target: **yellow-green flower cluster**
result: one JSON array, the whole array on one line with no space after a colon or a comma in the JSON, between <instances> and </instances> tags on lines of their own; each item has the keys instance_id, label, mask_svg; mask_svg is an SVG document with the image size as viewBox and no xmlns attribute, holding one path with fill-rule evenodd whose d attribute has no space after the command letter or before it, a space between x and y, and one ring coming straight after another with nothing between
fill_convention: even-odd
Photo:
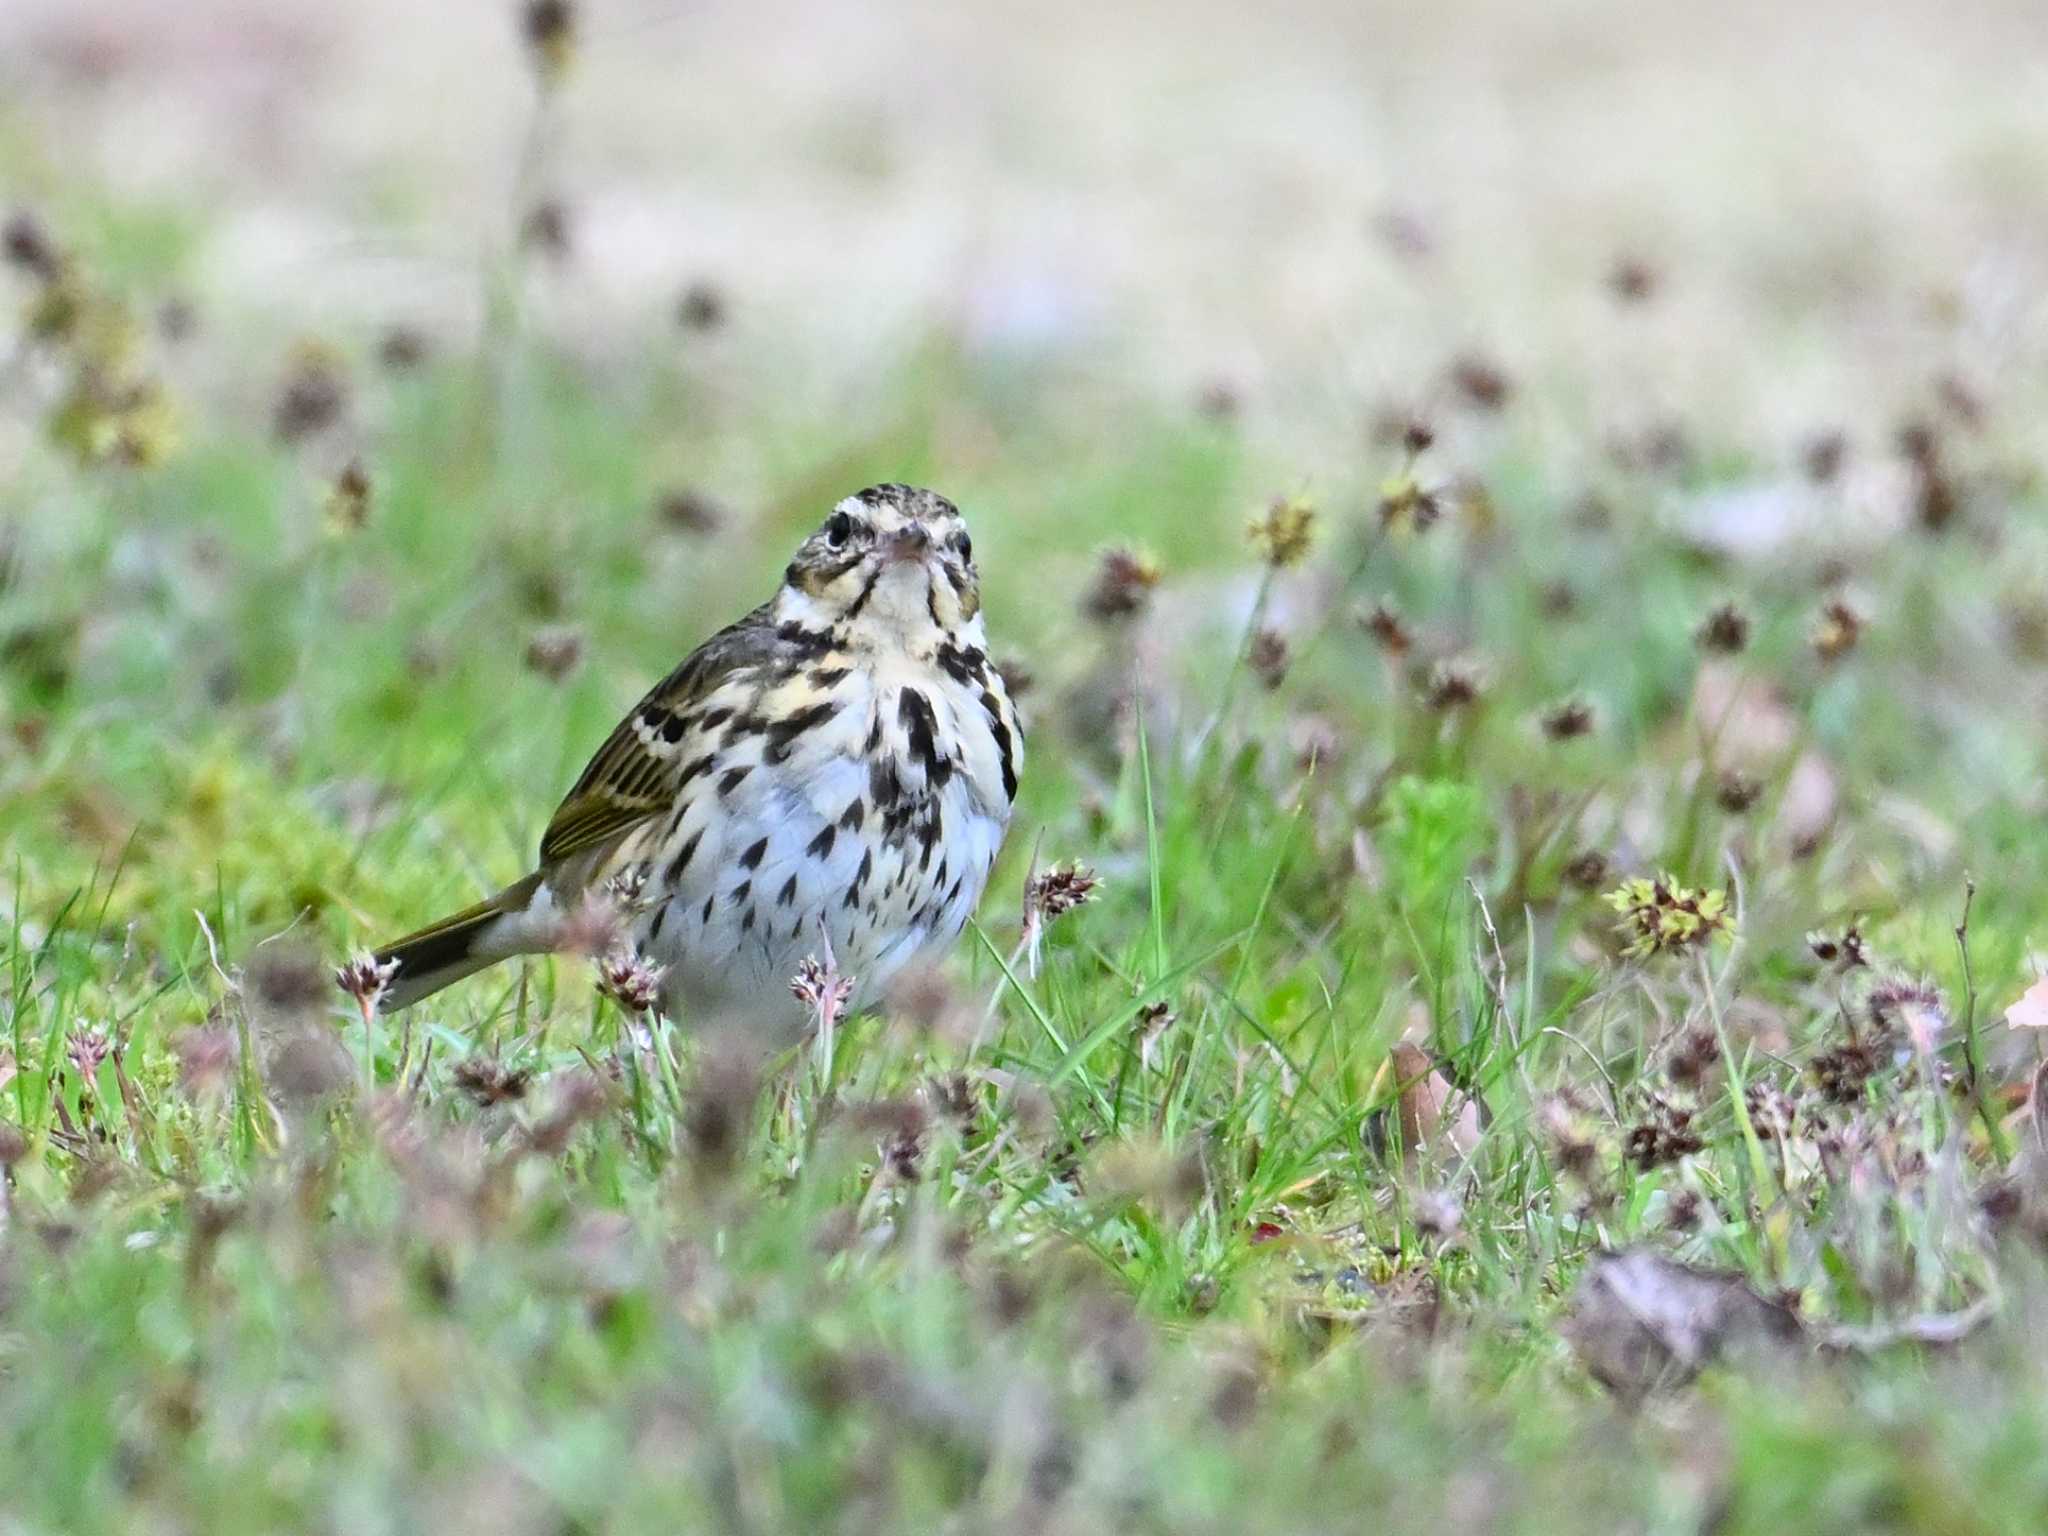
<instances>
[{"instance_id":1,"label":"yellow-green flower cluster","mask_svg":"<svg viewBox=\"0 0 2048 1536\"><path fill-rule=\"evenodd\" d=\"M1248 536L1268 564L1276 568L1292 567L1305 559L1312 548L1316 513L1312 505L1301 499L1281 498L1275 500L1263 515L1251 520L1247 528Z\"/></svg>"},{"instance_id":2,"label":"yellow-green flower cluster","mask_svg":"<svg viewBox=\"0 0 2048 1536\"><path fill-rule=\"evenodd\" d=\"M1617 929L1629 940L1624 953L1637 958L1698 947L1718 936L1731 935L1733 924L1724 890L1685 887L1669 874L1653 879L1635 877L1606 895L1607 903L1622 916Z\"/></svg>"}]
</instances>

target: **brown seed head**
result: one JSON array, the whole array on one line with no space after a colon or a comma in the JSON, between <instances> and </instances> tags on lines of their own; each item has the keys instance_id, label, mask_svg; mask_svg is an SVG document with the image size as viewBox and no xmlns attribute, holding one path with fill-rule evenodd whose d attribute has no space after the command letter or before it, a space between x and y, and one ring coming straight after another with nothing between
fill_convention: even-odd
<instances>
[{"instance_id":1,"label":"brown seed head","mask_svg":"<svg viewBox=\"0 0 2048 1536\"><path fill-rule=\"evenodd\" d=\"M1483 669L1473 661L1453 658L1438 662L1429 672L1423 691L1423 701L1426 707L1435 713L1448 713L1466 708L1476 703L1483 695L1486 685Z\"/></svg>"},{"instance_id":2,"label":"brown seed head","mask_svg":"<svg viewBox=\"0 0 2048 1536\"><path fill-rule=\"evenodd\" d=\"M1104 623L1126 620L1144 612L1160 579L1160 567L1150 556L1130 548L1119 547L1104 551L1099 560L1095 580L1083 601L1083 611L1090 618Z\"/></svg>"},{"instance_id":3,"label":"brown seed head","mask_svg":"<svg viewBox=\"0 0 2048 1536\"><path fill-rule=\"evenodd\" d=\"M520 224L520 245L557 262L565 261L572 252L572 220L567 204L559 197L549 196L537 200L528 210Z\"/></svg>"},{"instance_id":4,"label":"brown seed head","mask_svg":"<svg viewBox=\"0 0 2048 1536\"><path fill-rule=\"evenodd\" d=\"M1627 255L1617 259L1610 268L1607 281L1609 291L1617 301L1626 304L1643 303L1654 297L1660 284L1660 275L1651 264L1639 256Z\"/></svg>"},{"instance_id":5,"label":"brown seed head","mask_svg":"<svg viewBox=\"0 0 2048 1536\"><path fill-rule=\"evenodd\" d=\"M581 630L574 625L556 625L537 630L530 640L523 657L527 669L553 682L561 682L576 670L583 658L584 642Z\"/></svg>"},{"instance_id":6,"label":"brown seed head","mask_svg":"<svg viewBox=\"0 0 2048 1536\"><path fill-rule=\"evenodd\" d=\"M335 983L345 994L354 999L366 1015L375 1012L392 979L396 976L399 967L397 960L381 962L370 952L363 949L335 971Z\"/></svg>"},{"instance_id":7,"label":"brown seed head","mask_svg":"<svg viewBox=\"0 0 2048 1536\"><path fill-rule=\"evenodd\" d=\"M1057 864L1034 874L1026 884L1025 906L1028 922L1034 915L1045 925L1049 925L1067 913L1091 901L1100 883L1093 870L1076 862Z\"/></svg>"},{"instance_id":8,"label":"brown seed head","mask_svg":"<svg viewBox=\"0 0 2048 1536\"><path fill-rule=\"evenodd\" d=\"M1608 857L1599 850L1586 850L1577 854L1564 866L1563 875L1568 883L1582 890L1598 890L1606 884L1610 867Z\"/></svg>"},{"instance_id":9,"label":"brown seed head","mask_svg":"<svg viewBox=\"0 0 2048 1536\"><path fill-rule=\"evenodd\" d=\"M41 220L29 210L17 209L9 215L0 231L0 255L6 263L45 283L56 280L63 262L55 241Z\"/></svg>"},{"instance_id":10,"label":"brown seed head","mask_svg":"<svg viewBox=\"0 0 2048 1536\"><path fill-rule=\"evenodd\" d=\"M1278 629L1263 627L1250 638L1247 654L1247 666L1267 689L1277 689L1284 680L1291 660L1290 648L1286 637Z\"/></svg>"},{"instance_id":11,"label":"brown seed head","mask_svg":"<svg viewBox=\"0 0 2048 1536\"><path fill-rule=\"evenodd\" d=\"M1717 775L1714 798L1721 809L1731 815L1745 814L1752 809L1762 794L1763 784L1754 776L1739 769L1729 768Z\"/></svg>"},{"instance_id":12,"label":"brown seed head","mask_svg":"<svg viewBox=\"0 0 2048 1536\"><path fill-rule=\"evenodd\" d=\"M1478 354L1466 354L1454 360L1450 369L1451 384L1469 405L1483 411L1498 411L1506 405L1513 392L1513 384L1506 372L1492 360Z\"/></svg>"},{"instance_id":13,"label":"brown seed head","mask_svg":"<svg viewBox=\"0 0 2048 1536\"><path fill-rule=\"evenodd\" d=\"M724 292L713 283L700 279L690 283L678 299L676 309L677 324L684 330L702 334L716 331L725 324L728 314L728 304Z\"/></svg>"},{"instance_id":14,"label":"brown seed head","mask_svg":"<svg viewBox=\"0 0 2048 1536\"><path fill-rule=\"evenodd\" d=\"M1869 965L1870 959L1865 939L1860 930L1860 925L1852 923L1839 936L1817 931L1808 934L1807 941L1811 951L1823 964L1837 965L1846 970L1864 968Z\"/></svg>"},{"instance_id":15,"label":"brown seed head","mask_svg":"<svg viewBox=\"0 0 2048 1536\"><path fill-rule=\"evenodd\" d=\"M573 66L576 44L577 12L572 0L528 0L521 18L521 31L538 78L546 88L559 84Z\"/></svg>"},{"instance_id":16,"label":"brown seed head","mask_svg":"<svg viewBox=\"0 0 2048 1536\"><path fill-rule=\"evenodd\" d=\"M478 1055L467 1057L457 1063L451 1075L455 1087L481 1108L493 1108L502 1104L518 1102L524 1098L532 1080L532 1072L523 1068L510 1068L497 1058Z\"/></svg>"},{"instance_id":17,"label":"brown seed head","mask_svg":"<svg viewBox=\"0 0 2048 1536\"><path fill-rule=\"evenodd\" d=\"M649 964L638 952L622 944L614 948L598 962L596 984L600 993L609 998L630 1014L638 1015L652 1011L660 1005L661 984L666 968Z\"/></svg>"},{"instance_id":18,"label":"brown seed head","mask_svg":"<svg viewBox=\"0 0 2048 1536\"><path fill-rule=\"evenodd\" d=\"M1382 599L1360 617L1361 624L1383 650L1396 657L1406 655L1413 648L1413 635L1398 612L1387 599Z\"/></svg>"},{"instance_id":19,"label":"brown seed head","mask_svg":"<svg viewBox=\"0 0 2048 1536\"><path fill-rule=\"evenodd\" d=\"M352 459L339 473L329 487L324 500L324 516L329 529L339 534L359 532L368 525L372 512L373 491L369 474L360 459Z\"/></svg>"},{"instance_id":20,"label":"brown seed head","mask_svg":"<svg viewBox=\"0 0 2048 1536\"><path fill-rule=\"evenodd\" d=\"M1861 613L1845 599L1836 598L1825 604L1811 631L1811 643L1822 664L1831 665L1839 661L1857 646L1866 622Z\"/></svg>"},{"instance_id":21,"label":"brown seed head","mask_svg":"<svg viewBox=\"0 0 2048 1536\"><path fill-rule=\"evenodd\" d=\"M656 500L656 516L661 525L677 531L698 536L706 536L717 533L729 521L727 509L714 497L699 489L686 487L663 492Z\"/></svg>"},{"instance_id":22,"label":"brown seed head","mask_svg":"<svg viewBox=\"0 0 2048 1536\"><path fill-rule=\"evenodd\" d=\"M1747 614L1731 600L1712 609L1695 632L1695 643L1704 651L1722 654L1737 654L1746 649L1750 639L1751 622Z\"/></svg>"},{"instance_id":23,"label":"brown seed head","mask_svg":"<svg viewBox=\"0 0 2048 1536\"><path fill-rule=\"evenodd\" d=\"M378 343L377 358L380 366L390 373L407 373L417 368L427 359L432 347L424 332L410 325L396 324L386 329Z\"/></svg>"},{"instance_id":24,"label":"brown seed head","mask_svg":"<svg viewBox=\"0 0 2048 1536\"><path fill-rule=\"evenodd\" d=\"M272 408L273 433L284 442L297 442L327 429L339 420L348 407L349 389L344 364L338 352L321 341L305 341L292 348Z\"/></svg>"},{"instance_id":25,"label":"brown seed head","mask_svg":"<svg viewBox=\"0 0 2048 1536\"><path fill-rule=\"evenodd\" d=\"M1827 484L1835 480L1839 475L1847 455L1848 445L1846 434L1836 428L1819 432L1808 438L1801 451L1801 465L1806 478L1814 484Z\"/></svg>"},{"instance_id":26,"label":"brown seed head","mask_svg":"<svg viewBox=\"0 0 2048 1536\"><path fill-rule=\"evenodd\" d=\"M1554 705L1543 714L1541 723L1544 734L1554 741L1565 741L1580 738L1592 733L1596 725L1595 713L1591 704L1582 698L1573 697Z\"/></svg>"}]
</instances>

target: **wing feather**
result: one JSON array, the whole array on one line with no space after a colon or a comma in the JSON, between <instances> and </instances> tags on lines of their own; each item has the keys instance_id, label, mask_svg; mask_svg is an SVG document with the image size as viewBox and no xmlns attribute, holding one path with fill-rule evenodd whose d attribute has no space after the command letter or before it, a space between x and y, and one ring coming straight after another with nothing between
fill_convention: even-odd
<instances>
[{"instance_id":1,"label":"wing feather","mask_svg":"<svg viewBox=\"0 0 2048 1536\"><path fill-rule=\"evenodd\" d=\"M704 701L741 670L772 657L776 648L775 633L765 606L711 637L641 699L605 740L555 812L541 840L540 859L543 869L619 841L639 826L672 808L693 753L701 751L695 717L702 714ZM652 743L656 721L667 723L674 739L659 751Z\"/></svg>"}]
</instances>

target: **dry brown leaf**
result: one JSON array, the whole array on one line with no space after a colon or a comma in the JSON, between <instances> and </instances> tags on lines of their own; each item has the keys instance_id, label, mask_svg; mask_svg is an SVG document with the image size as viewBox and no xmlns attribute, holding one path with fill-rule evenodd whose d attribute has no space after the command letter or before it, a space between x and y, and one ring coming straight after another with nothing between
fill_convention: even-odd
<instances>
[{"instance_id":1,"label":"dry brown leaf","mask_svg":"<svg viewBox=\"0 0 2048 1536\"><path fill-rule=\"evenodd\" d=\"M1651 1252L1638 1250L1598 1255L1577 1288L1563 1332L1589 1373L1620 1395L1637 1399L1650 1391L1682 1385L1714 1359L1730 1353L1768 1352L1794 1343L1802 1336L1799 1321L1789 1310L1758 1295L1738 1274L1685 1265Z\"/></svg>"}]
</instances>

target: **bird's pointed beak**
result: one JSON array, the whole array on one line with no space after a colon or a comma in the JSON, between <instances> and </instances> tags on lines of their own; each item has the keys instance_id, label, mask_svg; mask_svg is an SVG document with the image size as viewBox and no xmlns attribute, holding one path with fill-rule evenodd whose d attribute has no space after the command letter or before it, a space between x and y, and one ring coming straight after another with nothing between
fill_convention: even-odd
<instances>
[{"instance_id":1,"label":"bird's pointed beak","mask_svg":"<svg viewBox=\"0 0 2048 1536\"><path fill-rule=\"evenodd\" d=\"M915 525L896 530L883 544L884 563L923 563L931 544L930 535L922 526Z\"/></svg>"}]
</instances>

